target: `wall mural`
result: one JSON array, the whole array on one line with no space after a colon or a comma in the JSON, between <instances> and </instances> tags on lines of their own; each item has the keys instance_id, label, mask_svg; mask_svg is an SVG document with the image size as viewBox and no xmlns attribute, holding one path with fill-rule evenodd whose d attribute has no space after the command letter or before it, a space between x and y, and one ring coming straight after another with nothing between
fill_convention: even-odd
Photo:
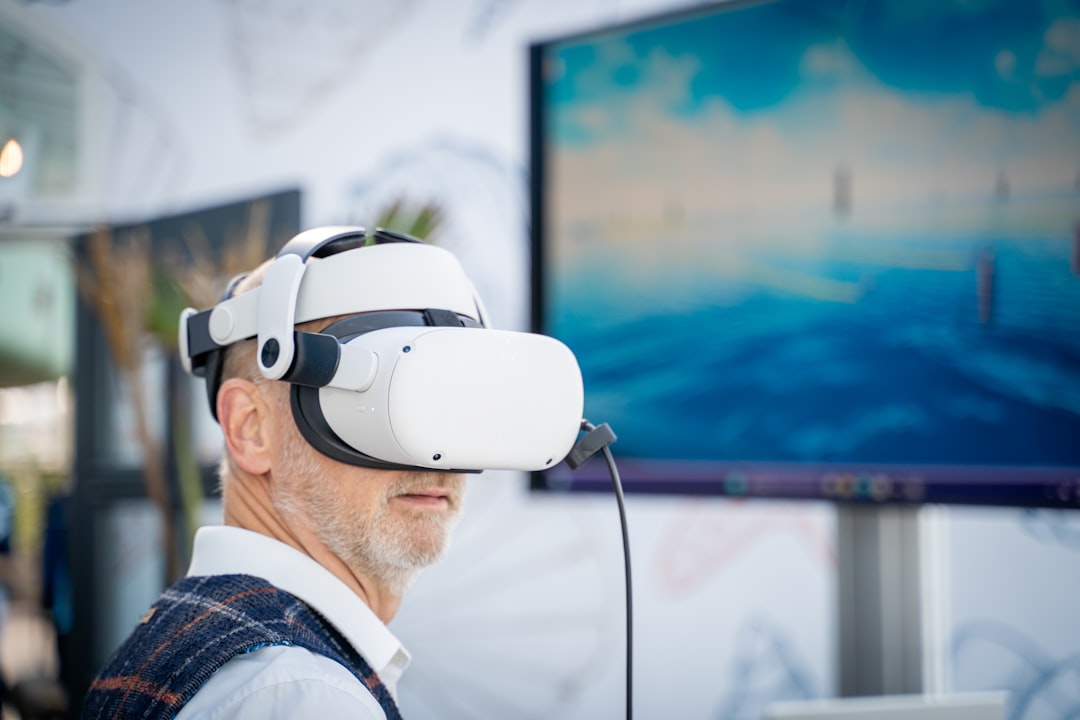
<instances>
[{"instance_id":1,"label":"wall mural","mask_svg":"<svg viewBox=\"0 0 1080 720\"><path fill-rule=\"evenodd\" d=\"M721 516L709 511L710 504L704 501L690 501L667 519L650 562L650 568L658 588L675 600L707 589L708 583L723 575L731 564L746 556L757 545L776 539L787 539L804 554L802 561L812 564L822 572L829 574L835 573L836 553L832 529L821 522L821 513L812 507L787 505L781 508L764 508L759 504L734 501L732 511Z\"/></svg>"},{"instance_id":2,"label":"wall mural","mask_svg":"<svg viewBox=\"0 0 1080 720\"><path fill-rule=\"evenodd\" d=\"M510 13L526 0L476 0L471 20L465 34L466 41L483 42L489 34L497 31L499 23Z\"/></svg>"},{"instance_id":3,"label":"wall mural","mask_svg":"<svg viewBox=\"0 0 1080 720\"><path fill-rule=\"evenodd\" d=\"M483 42L490 36L498 32L501 24L508 20L512 14L523 6L529 4L529 0L475 0L472 12L465 35L466 40L472 42ZM593 19L591 25L611 24L618 23L626 14L627 17L641 15L640 11L635 12L632 7L634 3L623 0L594 0L592 9ZM668 10L682 6L689 7L711 4L710 0L689 0L682 2L664 2L664 9ZM545 0L530 0L537 7Z\"/></svg>"},{"instance_id":4,"label":"wall mural","mask_svg":"<svg viewBox=\"0 0 1080 720\"><path fill-rule=\"evenodd\" d=\"M154 206L182 189L188 176L185 160L189 151L185 137L181 134L153 91L135 80L122 66L108 65L102 77L109 90L109 113L111 120L107 150L104 155L110 168L107 176L106 205Z\"/></svg>"},{"instance_id":5,"label":"wall mural","mask_svg":"<svg viewBox=\"0 0 1080 720\"><path fill-rule=\"evenodd\" d=\"M822 687L813 668L794 643L777 624L765 617L749 618L737 635L726 675L718 684L726 690L713 717L717 720L756 720L761 718L766 707L776 701L813 699L823 696Z\"/></svg>"},{"instance_id":6,"label":"wall mural","mask_svg":"<svg viewBox=\"0 0 1080 720\"><path fill-rule=\"evenodd\" d=\"M1080 635L1075 619L1075 598L1080 589L1080 517L1066 511L957 508L949 512L948 562L951 568L945 595L948 645L943 647L948 691L1008 690L1008 720L1053 720L1080 715Z\"/></svg>"},{"instance_id":7,"label":"wall mural","mask_svg":"<svg viewBox=\"0 0 1080 720\"><path fill-rule=\"evenodd\" d=\"M1072 512L1056 510L1024 510L1020 516L1019 523L1024 533L1041 543L1049 545L1056 545L1072 551L1080 552L1080 516Z\"/></svg>"},{"instance_id":8,"label":"wall mural","mask_svg":"<svg viewBox=\"0 0 1080 720\"><path fill-rule=\"evenodd\" d=\"M359 64L375 47L392 39L401 22L413 10L414 0L400 0L390 3L373 0L322 0L315 4L303 0L221 0L224 7L230 57L246 115L255 133L264 139L297 128L311 108L352 80Z\"/></svg>"},{"instance_id":9,"label":"wall mural","mask_svg":"<svg viewBox=\"0 0 1080 720\"><path fill-rule=\"evenodd\" d=\"M247 119L256 134L265 139L300 128L311 109L325 101L332 93L343 92L376 47L394 41L410 18L423 9L423 0L399 0L391 4L374 0L324 0L316 4L295 0L219 0L224 8L231 61ZM529 0L475 0L472 7L462 12L464 44L482 44L499 31L501 24ZM620 13L620 0L598 0L595 13L599 22L614 22Z\"/></svg>"},{"instance_id":10,"label":"wall mural","mask_svg":"<svg viewBox=\"0 0 1080 720\"><path fill-rule=\"evenodd\" d=\"M981 688L1009 689L1008 720L1045 720L1080 717L1080 651L1058 656L1046 651L1037 640L1003 622L986 620L967 623L956 630L952 645L952 659L958 686L962 689Z\"/></svg>"}]
</instances>

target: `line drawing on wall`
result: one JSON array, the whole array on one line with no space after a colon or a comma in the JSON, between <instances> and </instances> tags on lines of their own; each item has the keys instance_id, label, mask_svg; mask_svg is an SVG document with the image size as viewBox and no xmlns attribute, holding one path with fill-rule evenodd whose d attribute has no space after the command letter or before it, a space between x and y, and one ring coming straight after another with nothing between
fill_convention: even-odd
<instances>
[{"instance_id":1,"label":"line drawing on wall","mask_svg":"<svg viewBox=\"0 0 1080 720\"><path fill-rule=\"evenodd\" d=\"M466 29L464 38L466 42L481 43L498 31L499 25L529 0L475 0L471 18ZM595 17L590 21L593 25L618 23L623 18L624 2L620 0L595 0ZM690 8L699 5L708 4L707 0L689 0L683 3L673 2L662 2L657 5L666 10L678 7ZM657 11L657 7L639 10L638 14Z\"/></svg>"},{"instance_id":2,"label":"line drawing on wall","mask_svg":"<svg viewBox=\"0 0 1080 720\"><path fill-rule=\"evenodd\" d=\"M1080 551L1080 518L1074 512L1065 510L1039 509L1026 509L1020 513L1019 522L1021 528L1024 533L1039 542L1048 545L1057 545L1072 551Z\"/></svg>"},{"instance_id":3,"label":"line drawing on wall","mask_svg":"<svg viewBox=\"0 0 1080 720\"><path fill-rule=\"evenodd\" d=\"M1041 720L1045 718L1074 718L1080 715L1080 651L1056 657L1018 629L1000 621L980 620L964 624L954 633L952 644L953 678L960 678L963 685L956 690L1006 689L1010 691L1007 714L1008 720ZM965 675L978 678L977 684L963 679Z\"/></svg>"},{"instance_id":4,"label":"line drawing on wall","mask_svg":"<svg viewBox=\"0 0 1080 720\"><path fill-rule=\"evenodd\" d=\"M474 4L474 8L471 19L465 33L466 41L477 43L483 42L489 34L496 30L498 25L506 16L522 4L523 0L477 0Z\"/></svg>"},{"instance_id":5,"label":"line drawing on wall","mask_svg":"<svg viewBox=\"0 0 1080 720\"><path fill-rule=\"evenodd\" d=\"M183 187L187 174L185 161L186 145L167 114L148 90L137 83L124 71L113 68L107 72L105 79L114 96L112 125L110 131L108 194L109 205L120 204L152 207L164 198L172 198Z\"/></svg>"},{"instance_id":6,"label":"line drawing on wall","mask_svg":"<svg viewBox=\"0 0 1080 720\"><path fill-rule=\"evenodd\" d=\"M44 169L32 161L13 187L0 188L0 201L24 195L30 187L19 188L35 174L44 170L51 184L44 192L50 206L66 212L64 206L70 199L75 218L84 223L102 222L112 215L142 215L176 195L188 178L188 149L176 124L152 86L136 81L129 62L109 56L115 48L103 47L82 36L41 21L33 10L22 10L16 5L0 13L3 36L17 51L6 59L2 72L12 76L12 83L26 84L36 101L26 107L35 120L26 122L29 157L54 157ZM17 70L28 50L35 59L30 75L18 82ZM18 90L14 85L4 91L15 96ZM51 43L40 39L54 34ZM37 153L39 141L45 145Z\"/></svg>"},{"instance_id":7,"label":"line drawing on wall","mask_svg":"<svg viewBox=\"0 0 1080 720\"><path fill-rule=\"evenodd\" d=\"M758 720L768 704L778 701L812 699L820 696L820 686L807 662L798 651L792 638L776 623L765 617L750 617L738 631L726 675L721 685L730 689L721 700L713 717L717 720Z\"/></svg>"},{"instance_id":8,"label":"line drawing on wall","mask_svg":"<svg viewBox=\"0 0 1080 720\"><path fill-rule=\"evenodd\" d=\"M264 139L295 129L310 112L346 83L352 81L366 56L376 47L391 40L413 9L416 0L400 0L390 3L373 0L323 0L313 3L296 0L222 0L228 43L226 55L231 58L244 112L255 133Z\"/></svg>"},{"instance_id":9,"label":"line drawing on wall","mask_svg":"<svg viewBox=\"0 0 1080 720\"><path fill-rule=\"evenodd\" d=\"M832 571L836 562L835 543L816 519L816 508L794 507L789 509L769 508L767 512L755 504L733 502L741 506L738 512L717 513L708 511L715 506L703 501L684 502L682 510L673 514L659 540L650 564L651 572L661 590L670 597L683 598L698 591L723 573L755 546L779 536L790 536L813 562Z\"/></svg>"}]
</instances>

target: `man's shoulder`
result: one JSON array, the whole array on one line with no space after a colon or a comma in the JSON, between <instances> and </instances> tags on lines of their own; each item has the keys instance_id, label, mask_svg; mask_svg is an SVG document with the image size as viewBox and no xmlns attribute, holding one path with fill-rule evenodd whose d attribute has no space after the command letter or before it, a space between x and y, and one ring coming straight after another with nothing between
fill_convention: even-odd
<instances>
[{"instance_id":1,"label":"man's shoulder","mask_svg":"<svg viewBox=\"0 0 1080 720\"><path fill-rule=\"evenodd\" d=\"M200 689L177 715L177 720L251 720L267 718L315 717L326 720L342 717L383 720L386 716L375 697L349 670L333 660L297 646L268 646L235 657L221 667Z\"/></svg>"},{"instance_id":2,"label":"man's shoulder","mask_svg":"<svg viewBox=\"0 0 1080 720\"><path fill-rule=\"evenodd\" d=\"M341 693L363 691L376 702L385 691L363 659L317 614L300 601L260 579L248 576L186 577L169 588L101 671L88 692L86 717L171 716L202 691L205 684L229 666L258 674L255 687L260 697L294 693L303 684L311 701L341 704ZM279 647L293 650L286 655L267 651ZM244 713L214 717L255 717ZM259 659L254 665L236 661ZM349 706L356 706L356 700L346 700ZM222 687L229 688L237 683L231 681ZM374 684L366 684L370 675ZM296 678L308 678L302 684Z\"/></svg>"}]
</instances>

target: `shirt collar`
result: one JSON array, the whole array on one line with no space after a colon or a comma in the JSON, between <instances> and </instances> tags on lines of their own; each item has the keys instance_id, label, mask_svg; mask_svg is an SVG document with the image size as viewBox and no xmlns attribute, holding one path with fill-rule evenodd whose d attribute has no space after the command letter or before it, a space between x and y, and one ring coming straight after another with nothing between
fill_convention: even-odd
<instances>
[{"instance_id":1,"label":"shirt collar","mask_svg":"<svg viewBox=\"0 0 1080 720\"><path fill-rule=\"evenodd\" d=\"M392 693L396 692L397 681L412 660L409 653L365 602L335 576L309 556L284 543L256 532L229 526L199 527L195 537L189 576L244 574L261 578L310 605L335 626L372 667Z\"/></svg>"}]
</instances>

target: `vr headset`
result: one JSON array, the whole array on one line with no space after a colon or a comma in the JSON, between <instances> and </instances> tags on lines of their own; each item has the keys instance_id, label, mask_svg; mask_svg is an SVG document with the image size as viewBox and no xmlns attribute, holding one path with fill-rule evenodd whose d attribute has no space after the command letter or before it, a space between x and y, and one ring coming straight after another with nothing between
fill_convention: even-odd
<instances>
[{"instance_id":1,"label":"vr headset","mask_svg":"<svg viewBox=\"0 0 1080 720\"><path fill-rule=\"evenodd\" d=\"M248 339L257 338L257 363L262 376L291 383L291 413L303 437L321 453L341 462L369 468L477 472L487 469L541 470L558 464L572 448L582 423L583 387L580 369L571 351L559 341L543 335L490 329L478 294L456 258L447 251L393 232L352 227L323 227L301 233L288 242L268 266L261 286L233 297L234 280L221 303L202 313L190 308L181 313L179 337L181 361L188 372L205 379L210 408L215 417L225 348ZM326 318L338 318L319 332L296 331L295 324Z\"/></svg>"}]
</instances>

